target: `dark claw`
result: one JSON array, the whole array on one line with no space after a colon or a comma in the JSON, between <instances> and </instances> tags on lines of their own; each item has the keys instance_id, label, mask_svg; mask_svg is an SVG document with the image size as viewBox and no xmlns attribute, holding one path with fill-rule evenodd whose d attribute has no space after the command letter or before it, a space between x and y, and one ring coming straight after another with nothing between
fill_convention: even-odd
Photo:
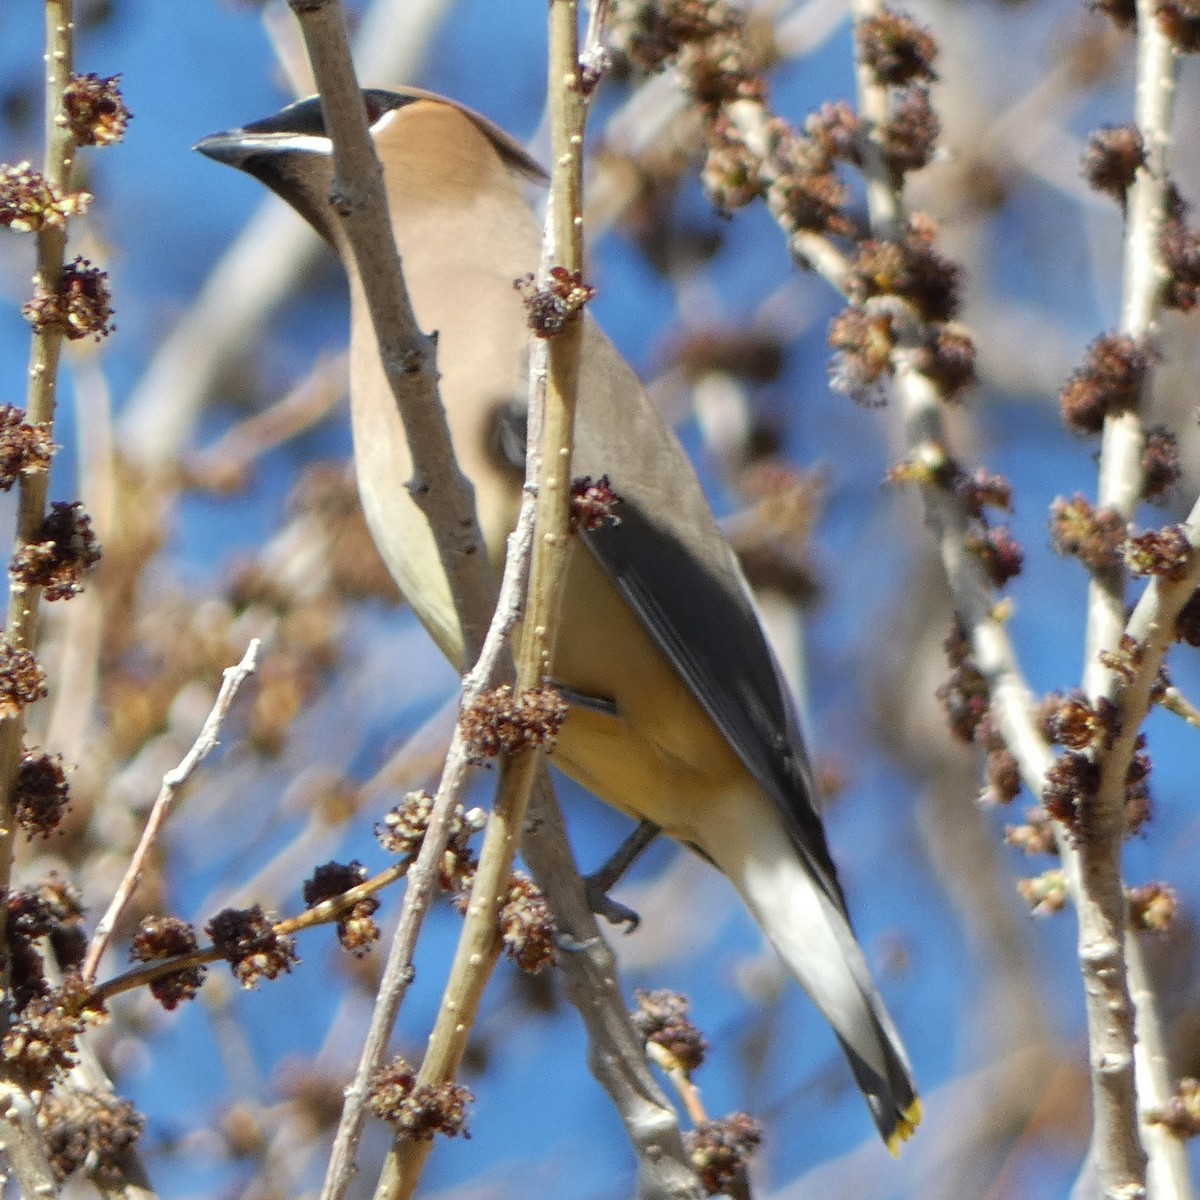
<instances>
[{"instance_id":1,"label":"dark claw","mask_svg":"<svg viewBox=\"0 0 1200 1200\"><path fill-rule=\"evenodd\" d=\"M614 925L626 925L625 933L630 934L640 925L640 915L631 908L616 901L607 894L603 873L598 873L584 878L586 893L591 911Z\"/></svg>"},{"instance_id":2,"label":"dark claw","mask_svg":"<svg viewBox=\"0 0 1200 1200\"><path fill-rule=\"evenodd\" d=\"M650 821L643 820L618 848L603 867L594 873L584 878L589 904L593 912L615 925L626 924L626 933L632 933L640 923L640 917L634 910L613 900L608 893L616 884L635 859L645 850L660 832L659 827Z\"/></svg>"}]
</instances>

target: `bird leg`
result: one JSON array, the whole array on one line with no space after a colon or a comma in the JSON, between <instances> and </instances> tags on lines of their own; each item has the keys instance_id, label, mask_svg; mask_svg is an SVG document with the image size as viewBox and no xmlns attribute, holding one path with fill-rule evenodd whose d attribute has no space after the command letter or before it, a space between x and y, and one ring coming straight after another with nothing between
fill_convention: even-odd
<instances>
[{"instance_id":1,"label":"bird leg","mask_svg":"<svg viewBox=\"0 0 1200 1200\"><path fill-rule=\"evenodd\" d=\"M626 924L626 933L632 933L640 923L640 916L634 910L612 899L608 894L641 853L652 843L661 831L659 825L644 819L621 844L602 867L583 878L591 910L612 924Z\"/></svg>"}]
</instances>

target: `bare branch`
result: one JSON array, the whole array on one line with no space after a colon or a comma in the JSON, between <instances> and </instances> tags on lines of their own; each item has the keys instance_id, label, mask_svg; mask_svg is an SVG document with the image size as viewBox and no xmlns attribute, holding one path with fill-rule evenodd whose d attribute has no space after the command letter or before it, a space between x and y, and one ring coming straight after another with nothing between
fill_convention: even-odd
<instances>
[{"instance_id":1,"label":"bare branch","mask_svg":"<svg viewBox=\"0 0 1200 1200\"><path fill-rule=\"evenodd\" d=\"M217 744L218 735L242 684L257 669L260 641L252 638L241 661L225 670L218 694L197 738L178 766L164 776L161 789L152 807L142 834L124 875L106 911L97 925L82 970L84 980L92 981L114 930L137 888L146 860L166 825L179 791Z\"/></svg>"}]
</instances>

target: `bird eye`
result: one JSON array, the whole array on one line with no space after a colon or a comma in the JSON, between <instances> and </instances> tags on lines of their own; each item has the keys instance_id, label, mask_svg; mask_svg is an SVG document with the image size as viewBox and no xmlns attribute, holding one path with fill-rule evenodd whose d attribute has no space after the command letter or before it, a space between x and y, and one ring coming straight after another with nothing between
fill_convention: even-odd
<instances>
[{"instance_id":1,"label":"bird eye","mask_svg":"<svg viewBox=\"0 0 1200 1200\"><path fill-rule=\"evenodd\" d=\"M489 455L497 465L524 472L527 434L527 411L523 402L511 398L497 401L490 415L486 437Z\"/></svg>"}]
</instances>

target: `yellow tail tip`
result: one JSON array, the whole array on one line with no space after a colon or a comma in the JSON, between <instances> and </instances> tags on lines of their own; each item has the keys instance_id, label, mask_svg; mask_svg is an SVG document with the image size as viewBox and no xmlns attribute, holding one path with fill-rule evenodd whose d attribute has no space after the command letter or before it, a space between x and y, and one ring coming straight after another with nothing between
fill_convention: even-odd
<instances>
[{"instance_id":1,"label":"yellow tail tip","mask_svg":"<svg viewBox=\"0 0 1200 1200\"><path fill-rule=\"evenodd\" d=\"M915 1098L898 1120L896 1125L886 1142L887 1149L893 1157L898 1157L901 1145L910 1138L921 1121L923 1113L920 1098Z\"/></svg>"}]
</instances>

